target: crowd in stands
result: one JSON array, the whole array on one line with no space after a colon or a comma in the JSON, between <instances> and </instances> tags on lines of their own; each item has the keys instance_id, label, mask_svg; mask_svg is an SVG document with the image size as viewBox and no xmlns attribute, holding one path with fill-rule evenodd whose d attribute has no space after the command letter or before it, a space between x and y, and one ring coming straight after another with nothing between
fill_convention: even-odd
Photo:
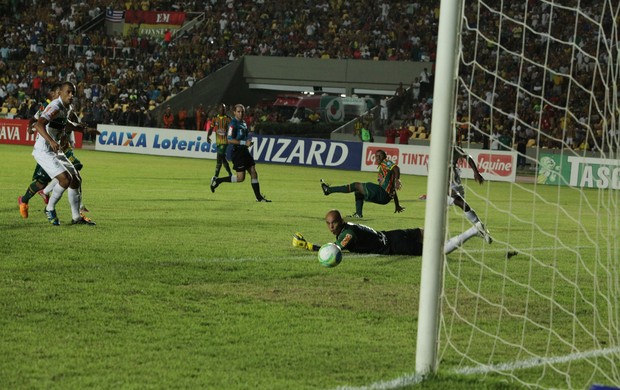
<instances>
[{"instance_id":1,"label":"crowd in stands","mask_svg":"<svg viewBox=\"0 0 620 390\"><path fill-rule=\"evenodd\" d=\"M86 122L124 124L140 126L162 126L163 118L153 118L149 110L228 63L244 55L282 56L397 61L434 61L440 1L292 0L286 2L217 0L200 1L116 0L84 0L75 3L15 1L2 3L0 22L0 103L19 117L30 117L46 98L47 88L59 81L73 81L77 87L77 105ZM493 133L510 133L514 141L521 130L529 140L537 128L545 133L535 141L542 146L554 147L569 138L575 147L593 147L611 114L592 106L592 101L604 101L606 79L592 70L596 59L605 67L614 53L599 52L599 18L594 0L582 0L582 18L575 24L574 14L541 1L513 2L501 10L512 18L499 19L499 10L476 6L476 1L466 2L465 13L468 26L477 28L483 35L466 29L463 36L463 61L460 67L460 79L474 81L461 83L459 89L459 115L464 139L490 143ZM106 35L103 26L83 33L78 28L109 7L113 9L174 10L205 14L205 20L199 27L168 42L159 37ZM432 108L432 68L419 75L403 75L408 85L399 87L390 101L390 119L399 119L416 128L423 127L429 133ZM501 70L499 79L484 72L475 72L476 63ZM579 49L564 43L573 41L575 29L564 26L578 26ZM509 52L519 52L525 43L526 62ZM605 32L611 28L612 20L602 19L600 24ZM502 26L501 42L496 41L498 24ZM523 20L525 14L526 29L511 20ZM200 127L184 123L187 130ZM172 126L179 126L178 112ZM556 39L551 40L544 37L547 32Z\"/></svg>"},{"instance_id":2,"label":"crowd in stands","mask_svg":"<svg viewBox=\"0 0 620 390\"><path fill-rule=\"evenodd\" d=\"M0 21L0 35L4 37L0 47L0 104L17 109L17 116L27 115L45 99L47 88L59 81L73 81L77 87L77 103L84 115L97 123L119 123L149 125L161 118L149 118L148 110L226 64L244 55L291 56L318 58L348 58L386 60L430 60L434 57L439 1L425 2L377 2L369 0L336 0L317 2L306 0L293 0L281 3L258 0L239 2L224 0L174 2L166 1L103 1L85 0L80 3L63 3L56 1L41 5L36 2L16 1L5 4ZM109 7L114 9L173 10L205 14L206 18L199 27L167 43L162 38L149 36L107 36L102 26L88 32L78 32L79 27Z\"/></svg>"}]
</instances>

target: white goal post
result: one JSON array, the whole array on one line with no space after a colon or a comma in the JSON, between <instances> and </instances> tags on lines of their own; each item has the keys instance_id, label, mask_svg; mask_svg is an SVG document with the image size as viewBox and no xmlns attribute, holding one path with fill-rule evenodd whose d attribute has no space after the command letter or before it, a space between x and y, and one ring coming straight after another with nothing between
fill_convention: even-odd
<instances>
[{"instance_id":1,"label":"white goal post","mask_svg":"<svg viewBox=\"0 0 620 390\"><path fill-rule=\"evenodd\" d=\"M440 11L425 218L416 354L416 373L423 375L440 371L457 375L471 374L532 388L587 388L597 382L620 387L620 96L620 2L613 0L441 0ZM443 241L473 226L460 208L446 205L452 146L457 141L466 149L502 149L516 151L517 183L464 181L466 200L492 234L492 245L474 238L449 255L443 255Z\"/></svg>"}]
</instances>

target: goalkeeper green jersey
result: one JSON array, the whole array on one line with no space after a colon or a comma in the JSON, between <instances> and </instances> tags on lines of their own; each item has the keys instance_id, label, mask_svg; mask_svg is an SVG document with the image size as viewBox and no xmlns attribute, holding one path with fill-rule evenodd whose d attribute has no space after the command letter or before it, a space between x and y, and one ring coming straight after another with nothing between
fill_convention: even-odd
<instances>
[{"instance_id":1,"label":"goalkeeper green jersey","mask_svg":"<svg viewBox=\"0 0 620 390\"><path fill-rule=\"evenodd\" d=\"M342 248L350 252L357 253L387 255L404 255L421 256L423 247L422 237L423 237L421 228L407 229L400 229L385 231L377 231L367 226L345 222L343 228L337 237L336 244Z\"/></svg>"},{"instance_id":2,"label":"goalkeeper green jersey","mask_svg":"<svg viewBox=\"0 0 620 390\"><path fill-rule=\"evenodd\" d=\"M384 232L379 232L367 226L359 224L345 223L343 229L337 237L336 244L342 248L352 252L361 253L388 254L389 250Z\"/></svg>"}]
</instances>

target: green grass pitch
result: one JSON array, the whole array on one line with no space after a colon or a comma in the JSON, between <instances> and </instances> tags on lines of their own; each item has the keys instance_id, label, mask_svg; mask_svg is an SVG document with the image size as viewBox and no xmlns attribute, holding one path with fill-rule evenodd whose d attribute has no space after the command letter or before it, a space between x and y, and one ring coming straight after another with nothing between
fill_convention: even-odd
<instances>
[{"instance_id":1,"label":"green grass pitch","mask_svg":"<svg viewBox=\"0 0 620 390\"><path fill-rule=\"evenodd\" d=\"M311 242L322 243L333 240L323 220L328 209L337 208L347 215L354 211L353 194L323 195L318 182L322 178L333 184L376 180L373 173L263 164L257 165L262 191L273 203L256 203L248 179L240 184L223 183L213 195L208 188L215 161L109 153L77 149L76 155L84 164L84 200L97 226L71 226L66 193L57 209L62 226L54 227L47 222L39 196L30 201L30 217L24 221L19 214L16 198L24 193L35 165L30 147L0 145L3 164L0 188L0 387L9 389L136 388L271 389L307 389L363 386L413 373L421 258L344 255L343 263L332 269L320 267L315 254L291 247L292 234L298 230ZM404 176L401 202L408 210L396 215L392 205L365 204L363 223L378 229L423 227L425 203L417 198L427 190L425 177ZM503 243L509 240L505 216L473 197L471 205L485 213L490 231L497 237L497 250L486 255L500 267L506 262ZM499 377L447 375L428 382L426 388L512 388ZM489 203L505 201L510 184L493 184L495 197ZM487 245L477 238L465 244L474 251ZM449 212L450 219L464 220L462 213ZM510 242L520 241L516 228ZM525 202L521 206L525 214L532 207Z\"/></svg>"}]
</instances>

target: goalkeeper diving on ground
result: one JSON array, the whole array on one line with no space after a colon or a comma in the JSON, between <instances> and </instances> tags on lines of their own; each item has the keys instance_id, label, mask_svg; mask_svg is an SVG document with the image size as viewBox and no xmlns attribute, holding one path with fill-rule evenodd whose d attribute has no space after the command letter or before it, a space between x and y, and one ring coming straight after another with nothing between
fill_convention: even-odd
<instances>
[{"instance_id":1,"label":"goalkeeper diving on ground","mask_svg":"<svg viewBox=\"0 0 620 390\"><path fill-rule=\"evenodd\" d=\"M383 231L378 231L364 225L346 222L338 210L332 209L326 215L325 220L328 230L337 237L335 243L342 249L354 253L389 255L402 255L421 256L423 245L423 228L412 228ZM444 245L444 253L449 254L470 239L477 236L483 238L487 232L482 230L476 224L464 232L448 240ZM312 243L306 240L300 232L293 234L292 246L312 251L318 251L321 245Z\"/></svg>"}]
</instances>

